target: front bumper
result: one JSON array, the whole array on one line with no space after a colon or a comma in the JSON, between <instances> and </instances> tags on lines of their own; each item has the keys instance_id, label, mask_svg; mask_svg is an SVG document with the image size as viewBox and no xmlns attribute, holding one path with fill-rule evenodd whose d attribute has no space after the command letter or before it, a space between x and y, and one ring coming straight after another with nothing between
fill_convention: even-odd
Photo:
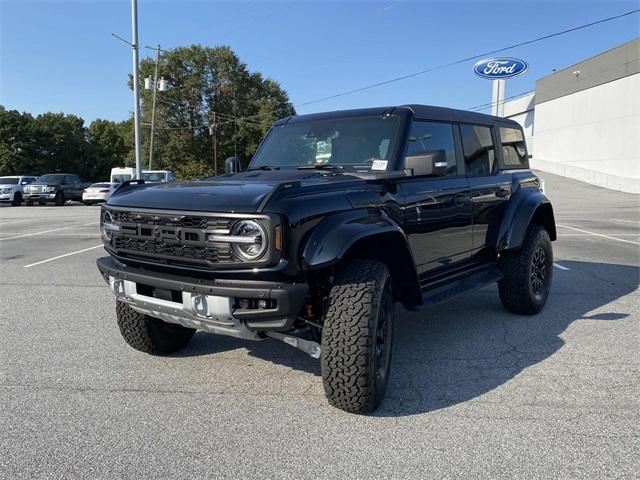
<instances>
[{"instance_id":1,"label":"front bumper","mask_svg":"<svg viewBox=\"0 0 640 480\"><path fill-rule=\"evenodd\" d=\"M43 201L47 201L54 200L55 198L55 193L23 193L23 197L26 199L30 200Z\"/></svg>"},{"instance_id":2,"label":"front bumper","mask_svg":"<svg viewBox=\"0 0 640 480\"><path fill-rule=\"evenodd\" d=\"M308 285L248 280L212 279L203 279L157 272L125 265L108 256L97 259L99 270L119 300L129 304L134 310L168 322L215 333L247 339L260 339L258 332L274 331L283 332L290 330L302 306L308 290ZM251 309L238 307L239 299L262 300L270 301L274 307L266 309ZM201 309L204 303L206 313Z\"/></svg>"}]
</instances>

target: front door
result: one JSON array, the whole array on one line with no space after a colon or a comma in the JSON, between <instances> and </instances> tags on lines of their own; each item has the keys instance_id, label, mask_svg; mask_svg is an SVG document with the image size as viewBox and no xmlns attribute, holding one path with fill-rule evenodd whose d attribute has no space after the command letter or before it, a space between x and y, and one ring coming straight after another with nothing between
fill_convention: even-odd
<instances>
[{"instance_id":1,"label":"front door","mask_svg":"<svg viewBox=\"0 0 640 480\"><path fill-rule=\"evenodd\" d=\"M399 186L403 200L403 215L404 226L414 257L419 276L424 276L435 270L453 265L470 257L472 246L472 218L469 200L470 196L469 184L459 165L453 124L449 123L413 121L407 152L407 156L428 155L440 150L447 158L447 176L413 176L400 182Z\"/></svg>"}]
</instances>

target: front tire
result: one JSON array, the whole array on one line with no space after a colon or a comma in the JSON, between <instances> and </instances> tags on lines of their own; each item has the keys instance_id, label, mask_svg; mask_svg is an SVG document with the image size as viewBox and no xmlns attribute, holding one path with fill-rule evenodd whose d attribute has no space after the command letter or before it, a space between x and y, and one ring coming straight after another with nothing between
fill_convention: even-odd
<instances>
[{"instance_id":1,"label":"front tire","mask_svg":"<svg viewBox=\"0 0 640 480\"><path fill-rule=\"evenodd\" d=\"M131 347L142 352L154 355L167 355L186 347L195 333L195 329L186 328L180 325L168 323L153 317L137 312L124 302L116 301L116 308L117 322L122 336Z\"/></svg>"},{"instance_id":2,"label":"front tire","mask_svg":"<svg viewBox=\"0 0 640 480\"><path fill-rule=\"evenodd\" d=\"M504 276L498 283L499 293L502 304L508 311L519 314L532 315L540 312L546 304L552 282L553 268L553 253L550 239L547 231L540 225L530 225L522 246L518 251L504 253L500 262L501 269Z\"/></svg>"},{"instance_id":3,"label":"front tire","mask_svg":"<svg viewBox=\"0 0 640 480\"><path fill-rule=\"evenodd\" d=\"M330 292L329 303L325 316L321 340L321 369L325 394L330 404L347 412L361 414L371 412L376 409L384 397L389 377L393 336L394 304L390 274L385 264L369 260L354 260L336 278Z\"/></svg>"},{"instance_id":4,"label":"front tire","mask_svg":"<svg viewBox=\"0 0 640 480\"><path fill-rule=\"evenodd\" d=\"M14 199L12 201L12 206L20 206L22 202L22 196L20 192L16 192L14 195Z\"/></svg>"}]
</instances>

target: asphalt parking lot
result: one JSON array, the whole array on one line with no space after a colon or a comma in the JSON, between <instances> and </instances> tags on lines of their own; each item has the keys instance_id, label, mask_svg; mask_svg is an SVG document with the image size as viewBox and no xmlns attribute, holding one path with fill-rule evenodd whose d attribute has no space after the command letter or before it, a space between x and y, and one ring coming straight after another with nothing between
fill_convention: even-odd
<instances>
[{"instance_id":1,"label":"asphalt parking lot","mask_svg":"<svg viewBox=\"0 0 640 480\"><path fill-rule=\"evenodd\" d=\"M353 416L326 405L317 361L273 339L254 343L198 333L189 348L174 357L152 357L133 350L122 341L115 322L114 298L95 267L95 259L103 255L97 226L99 208L71 205L63 207L0 207L1 304L0 367L0 477L5 478L369 478L574 478L637 477L640 453L640 298L638 294L640 255L640 198L542 173L556 210L559 238L554 244L557 265L550 300L544 312L534 317L515 316L502 309L493 286L433 309L414 313L399 308L391 383L383 407L372 416Z\"/></svg>"}]
</instances>

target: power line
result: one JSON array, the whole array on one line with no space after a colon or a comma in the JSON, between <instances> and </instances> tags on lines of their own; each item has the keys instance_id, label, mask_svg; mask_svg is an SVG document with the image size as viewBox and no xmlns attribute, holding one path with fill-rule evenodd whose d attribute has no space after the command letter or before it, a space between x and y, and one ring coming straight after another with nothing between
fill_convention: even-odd
<instances>
[{"instance_id":1,"label":"power line","mask_svg":"<svg viewBox=\"0 0 640 480\"><path fill-rule=\"evenodd\" d=\"M458 60L409 74L353 89L294 105L297 107L305 106L348 95L407 79L467 62L473 60L538 42L566 34L597 25L618 19L640 12L640 8L625 13L610 17L605 18L592 22L567 29L504 47L487 52L481 53Z\"/></svg>"},{"instance_id":2,"label":"power line","mask_svg":"<svg viewBox=\"0 0 640 480\"><path fill-rule=\"evenodd\" d=\"M487 109L495 105L497 105L516 98L522 97L528 94L535 92L535 90L528 90L528 91L513 95L500 100L479 105L472 107L466 108L466 110L473 111L479 111Z\"/></svg>"}]
</instances>

